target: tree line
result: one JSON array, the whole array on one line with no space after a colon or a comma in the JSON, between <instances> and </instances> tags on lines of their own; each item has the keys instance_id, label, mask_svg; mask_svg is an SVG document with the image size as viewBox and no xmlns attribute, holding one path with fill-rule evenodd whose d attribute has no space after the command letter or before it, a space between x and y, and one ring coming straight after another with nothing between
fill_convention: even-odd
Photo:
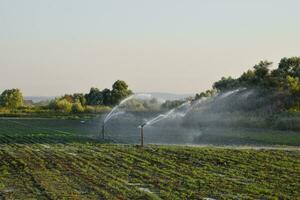
<instances>
[{"instance_id":1,"label":"tree line","mask_svg":"<svg viewBox=\"0 0 300 200\"><path fill-rule=\"evenodd\" d=\"M99 107L104 106L111 107L116 105L123 99L132 94L132 92L129 88L126 82L121 80L117 80L112 86L112 89L104 88L106 89L100 90L98 88L92 87L89 92L90 93L85 94L81 93L70 94L66 94L62 96L50 101L48 105L43 107L46 108L58 111L79 113L80 112L89 111L93 109L93 107ZM0 97L0 107L13 110L24 107L24 99L22 93L19 89L8 89L3 91Z\"/></svg>"},{"instance_id":2,"label":"tree line","mask_svg":"<svg viewBox=\"0 0 300 200\"><path fill-rule=\"evenodd\" d=\"M76 113L83 112L86 110L88 111L94 109L90 106L103 106L112 107L120 103L120 101L133 93L129 88L126 82L121 80L117 80L112 86L111 90L107 88L100 90L98 88L92 87L88 94L78 93L72 94L67 94L50 102L49 106L51 109L63 111L68 112L72 112Z\"/></svg>"},{"instance_id":3,"label":"tree line","mask_svg":"<svg viewBox=\"0 0 300 200\"><path fill-rule=\"evenodd\" d=\"M255 88L259 90L264 90L266 94L275 93L283 93L285 98L278 99L283 104L285 109L296 111L300 111L300 57L294 57L286 58L286 57L281 59L279 63L277 68L271 69L273 63L268 61L261 61L257 64L253 66L253 68L243 73L240 77L236 78L228 77L223 77L218 81L213 84L213 88L204 92L197 94L195 98L198 99L204 97L208 97L213 95L217 92L224 92L226 91L244 87L247 88Z\"/></svg>"},{"instance_id":4,"label":"tree line","mask_svg":"<svg viewBox=\"0 0 300 200\"><path fill-rule=\"evenodd\" d=\"M261 61L251 69L245 72L240 77L234 78L230 77L223 77L214 83L212 89L196 94L195 99L199 99L203 97L209 97L214 95L218 92L223 92L239 88L254 88L265 91L265 94L280 93L285 97L277 100L284 107L282 108L293 111L300 111L300 57L293 57L289 58L282 58L279 63L277 68L271 70L272 62L266 61ZM132 94L126 82L118 80L112 85L112 89L106 88L102 90L92 87L87 94L80 93L70 94L66 94L51 101L46 107L49 109L65 112L75 112L73 113L88 111L92 110L96 107L111 107L116 105L123 99ZM24 100L21 91L18 89L12 89L6 90L0 95L0 106L9 109L16 109L24 106ZM180 105L183 101L167 101L162 106L162 108L172 108Z\"/></svg>"}]
</instances>

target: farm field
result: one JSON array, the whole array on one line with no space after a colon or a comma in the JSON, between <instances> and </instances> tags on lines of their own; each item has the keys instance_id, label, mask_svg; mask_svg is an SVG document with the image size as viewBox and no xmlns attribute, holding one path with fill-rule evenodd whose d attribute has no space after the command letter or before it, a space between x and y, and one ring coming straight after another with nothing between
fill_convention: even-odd
<instances>
[{"instance_id":1,"label":"farm field","mask_svg":"<svg viewBox=\"0 0 300 200\"><path fill-rule=\"evenodd\" d=\"M286 131L266 129L227 128L225 127L205 127L201 129L195 134L193 129L185 129L183 130L174 128L171 126L163 127L147 127L144 132L145 143L156 144L195 144L204 145L208 144L217 145L231 145L272 146L276 145L283 146L300 146L300 134L296 131ZM15 143L24 143L29 136L31 142L33 140L40 143L44 141L48 143L62 143L80 141L93 141L102 138L101 130L102 128L102 118L97 118L86 120L82 124L82 120L73 120L38 118L0 118L0 143L6 144L8 142L7 137L12 138L8 141ZM118 143L140 144L140 134L137 126L138 122L133 120L124 119L113 121L106 125L106 129L105 134L106 138ZM195 135L192 137L186 137L186 135Z\"/></svg>"},{"instance_id":2,"label":"farm field","mask_svg":"<svg viewBox=\"0 0 300 200\"><path fill-rule=\"evenodd\" d=\"M74 143L72 144L17 144L1 145L0 156L0 198L5 199L130 199L200 199L204 198L225 199L251 199L255 198L272 199L296 199L300 197L300 185L299 181L300 173L300 150L255 150L245 149L241 150L235 149L199 147L149 146L143 149L132 146L89 143Z\"/></svg>"},{"instance_id":3,"label":"farm field","mask_svg":"<svg viewBox=\"0 0 300 200\"><path fill-rule=\"evenodd\" d=\"M203 199L207 198L222 199L294 199L300 198L300 151L298 147L291 147L268 149L229 148L208 146L204 147L171 146L163 145L148 145L142 149L134 145L110 144L91 136L99 130L97 126L87 129L87 126L80 125L75 121L63 121L59 123L54 121L16 121L0 120L0 199ZM85 137L82 133L87 133Z\"/></svg>"},{"instance_id":4,"label":"farm field","mask_svg":"<svg viewBox=\"0 0 300 200\"><path fill-rule=\"evenodd\" d=\"M30 0L24 1L0 0L0 67L1 71L0 92L0 200L300 200L300 34L300 0L274 1L171 1L44 1Z\"/></svg>"}]
</instances>

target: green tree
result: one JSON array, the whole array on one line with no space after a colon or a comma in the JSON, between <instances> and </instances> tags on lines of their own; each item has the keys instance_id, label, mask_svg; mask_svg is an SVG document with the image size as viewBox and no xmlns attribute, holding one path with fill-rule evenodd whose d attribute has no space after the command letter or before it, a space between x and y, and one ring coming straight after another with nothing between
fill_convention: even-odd
<instances>
[{"instance_id":1,"label":"green tree","mask_svg":"<svg viewBox=\"0 0 300 200\"><path fill-rule=\"evenodd\" d=\"M73 96L73 103L80 102L82 106L86 105L86 99L84 95L85 94L79 93L74 93Z\"/></svg>"},{"instance_id":2,"label":"green tree","mask_svg":"<svg viewBox=\"0 0 300 200\"><path fill-rule=\"evenodd\" d=\"M270 70L269 68L272 64L272 62L266 61L260 61L259 64L257 64L253 67L254 69L255 76L259 78L264 78L268 75Z\"/></svg>"},{"instance_id":3,"label":"green tree","mask_svg":"<svg viewBox=\"0 0 300 200\"><path fill-rule=\"evenodd\" d=\"M111 100L111 91L109 89L105 88L106 89L102 90L101 94L102 93L103 102L103 105L108 106L112 105Z\"/></svg>"},{"instance_id":4,"label":"green tree","mask_svg":"<svg viewBox=\"0 0 300 200\"><path fill-rule=\"evenodd\" d=\"M81 101L78 101L72 104L72 112L75 113L80 113L84 112L84 109L81 103L79 102Z\"/></svg>"},{"instance_id":5,"label":"green tree","mask_svg":"<svg viewBox=\"0 0 300 200\"><path fill-rule=\"evenodd\" d=\"M111 94L111 101L112 105L116 105L120 103L121 100L132 94L132 91L128 89L128 85L124 81L120 80L118 80L113 84Z\"/></svg>"},{"instance_id":6,"label":"green tree","mask_svg":"<svg viewBox=\"0 0 300 200\"><path fill-rule=\"evenodd\" d=\"M161 106L162 108L167 109L172 109L177 107L181 105L186 101L183 100L168 100L164 102Z\"/></svg>"},{"instance_id":7,"label":"green tree","mask_svg":"<svg viewBox=\"0 0 300 200\"><path fill-rule=\"evenodd\" d=\"M93 88L91 88L89 93L85 95L86 103L88 105L102 105L103 103L103 97L101 91L97 88L91 87Z\"/></svg>"},{"instance_id":8,"label":"green tree","mask_svg":"<svg viewBox=\"0 0 300 200\"><path fill-rule=\"evenodd\" d=\"M266 86L264 87L270 86L270 69L269 69L272 64L272 62L266 61L259 61L261 62L253 67L254 68L255 80L255 84L258 86Z\"/></svg>"},{"instance_id":9,"label":"green tree","mask_svg":"<svg viewBox=\"0 0 300 200\"><path fill-rule=\"evenodd\" d=\"M291 76L288 75L286 78L287 87L290 92L294 95L299 95L300 93L300 82L298 77L295 77L295 78Z\"/></svg>"},{"instance_id":10,"label":"green tree","mask_svg":"<svg viewBox=\"0 0 300 200\"><path fill-rule=\"evenodd\" d=\"M290 58L282 58L279 64L278 69L282 74L283 72L284 77L287 77L285 76L290 75L296 77L300 77L300 57L292 57Z\"/></svg>"},{"instance_id":11,"label":"green tree","mask_svg":"<svg viewBox=\"0 0 300 200\"><path fill-rule=\"evenodd\" d=\"M240 84L243 86L254 86L256 84L256 80L254 71L252 70L248 70L248 71L243 73L239 79L238 79Z\"/></svg>"},{"instance_id":12,"label":"green tree","mask_svg":"<svg viewBox=\"0 0 300 200\"><path fill-rule=\"evenodd\" d=\"M65 94L64 96L59 99L64 99L71 103L75 102L74 101L73 96L68 94Z\"/></svg>"},{"instance_id":13,"label":"green tree","mask_svg":"<svg viewBox=\"0 0 300 200\"><path fill-rule=\"evenodd\" d=\"M296 77L300 77L300 57L293 57L289 58L283 58L281 59L277 69L273 70L271 74L271 78L272 78L274 84L273 85L280 89L284 87L286 84L286 78L287 76Z\"/></svg>"},{"instance_id":14,"label":"green tree","mask_svg":"<svg viewBox=\"0 0 300 200\"><path fill-rule=\"evenodd\" d=\"M196 101L198 99L200 99L204 97L212 97L213 96L218 92L214 89L210 90L206 90L205 92L202 92L198 94L197 93L195 97Z\"/></svg>"},{"instance_id":15,"label":"green tree","mask_svg":"<svg viewBox=\"0 0 300 200\"><path fill-rule=\"evenodd\" d=\"M19 107L23 106L23 102L24 102L22 94L20 90L18 89L8 89L3 92L0 97L0 105L4 107L10 108L11 109L15 109Z\"/></svg>"},{"instance_id":16,"label":"green tree","mask_svg":"<svg viewBox=\"0 0 300 200\"><path fill-rule=\"evenodd\" d=\"M229 76L228 78L222 77L221 80L218 81L213 84L213 88L218 90L221 91L229 90L234 88L238 86L238 81Z\"/></svg>"},{"instance_id":17,"label":"green tree","mask_svg":"<svg viewBox=\"0 0 300 200\"><path fill-rule=\"evenodd\" d=\"M72 103L70 102L66 99L62 98L63 99L56 98L56 99L51 101L49 105L50 108L58 111L67 113L71 112L72 108Z\"/></svg>"}]
</instances>

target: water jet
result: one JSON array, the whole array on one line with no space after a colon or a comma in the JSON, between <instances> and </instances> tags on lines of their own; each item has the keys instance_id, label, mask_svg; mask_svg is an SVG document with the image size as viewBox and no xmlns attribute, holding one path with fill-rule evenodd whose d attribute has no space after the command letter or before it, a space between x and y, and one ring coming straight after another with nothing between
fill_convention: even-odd
<instances>
[{"instance_id":1,"label":"water jet","mask_svg":"<svg viewBox=\"0 0 300 200\"><path fill-rule=\"evenodd\" d=\"M119 104L114 107L113 108L105 117L103 120L101 133L102 135L102 139L105 139L105 124L113 118L122 114L126 113L126 110L125 110L121 107L128 102L130 100L134 98L143 99L149 99L153 96L150 94L134 94L130 96L129 96L121 101Z\"/></svg>"}]
</instances>

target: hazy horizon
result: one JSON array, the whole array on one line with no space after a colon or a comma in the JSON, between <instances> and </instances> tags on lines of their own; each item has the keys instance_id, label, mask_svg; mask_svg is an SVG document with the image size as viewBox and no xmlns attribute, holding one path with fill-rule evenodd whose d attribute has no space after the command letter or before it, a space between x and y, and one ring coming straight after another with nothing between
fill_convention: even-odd
<instances>
[{"instance_id":1,"label":"hazy horizon","mask_svg":"<svg viewBox=\"0 0 300 200\"><path fill-rule=\"evenodd\" d=\"M229 0L225 2L203 0L199 1L193 0L188 1L172 0L160 1L156 0L148 1L128 0L97 1L59 0L46 1L30 0L25 1L9 0L0 0L0 22L1 26L0 37L0 92L8 88L20 88L25 96L57 96L65 93L88 92L91 87L110 88L114 81L120 79L126 81L132 90L136 92L164 92L180 94L193 94L210 88L213 82L224 76L238 76L261 60L273 61L275 67L282 57L300 56L300 20L300 2L295 0L280 1L268 0L262 1L256 0L244 2L236 0Z\"/></svg>"}]
</instances>

